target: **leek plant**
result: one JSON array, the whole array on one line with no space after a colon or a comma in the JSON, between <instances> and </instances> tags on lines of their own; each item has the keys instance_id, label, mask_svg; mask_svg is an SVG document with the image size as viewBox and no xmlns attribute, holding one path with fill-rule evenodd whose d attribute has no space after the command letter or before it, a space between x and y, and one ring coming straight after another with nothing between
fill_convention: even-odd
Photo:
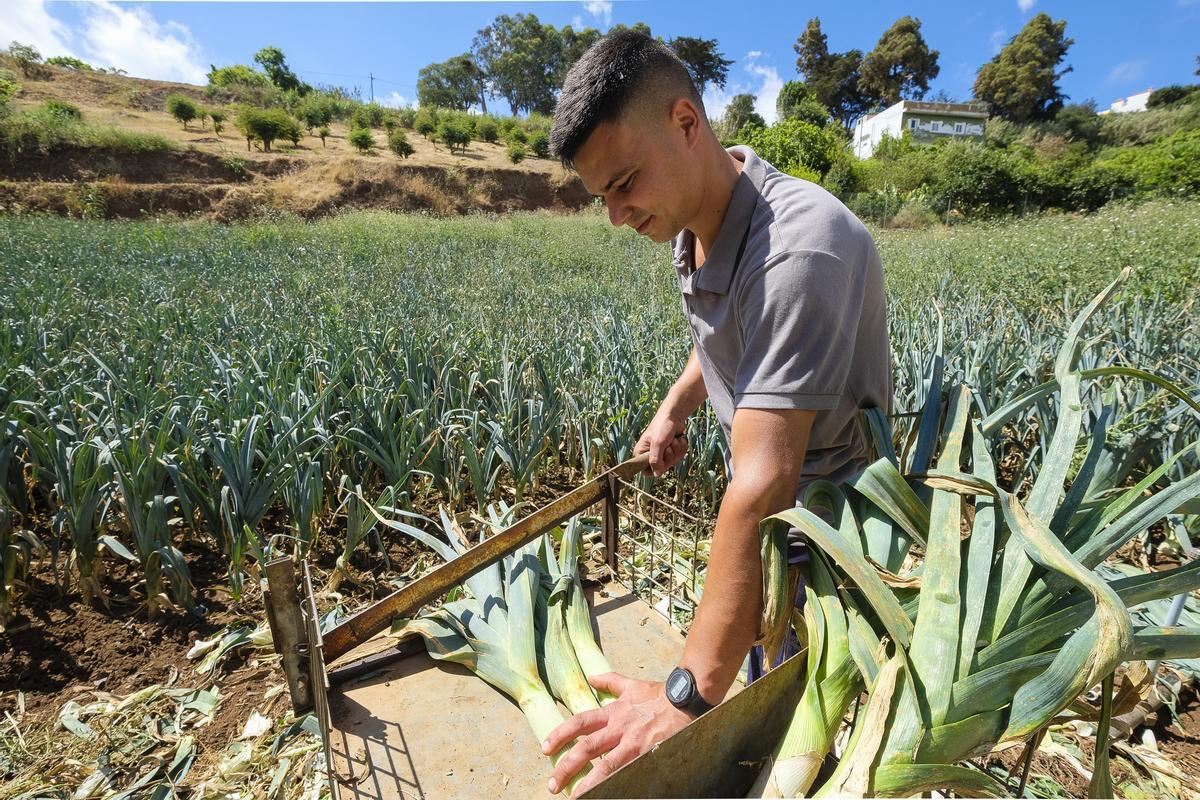
<instances>
[{"instance_id":1,"label":"leek plant","mask_svg":"<svg viewBox=\"0 0 1200 800\"><path fill-rule=\"evenodd\" d=\"M6 492L0 487L0 633L3 633L12 613L15 603L25 591L25 582L33 557L44 553L46 548L34 533L20 526L20 518L10 501Z\"/></svg>"},{"instance_id":2,"label":"leek plant","mask_svg":"<svg viewBox=\"0 0 1200 800\"><path fill-rule=\"evenodd\" d=\"M809 670L804 694L757 790L769 796L909 795L934 789L968 795L1001 795L1006 789L989 775L959 764L1004 742L1026 741L1070 709L1080 695L1100 683L1110 692L1113 672L1124 662L1150 657L1188 657L1200 654L1200 629L1161 629L1134 625L1128 607L1200 587L1200 561L1165 572L1106 581L1093 569L1130 539L1200 497L1200 471L1155 489L1184 451L1132 487L1115 485L1097 469L1113 446L1107 435L1117 412L1109 404L1088 431L1083 400L1098 377L1146 378L1146 373L1122 366L1088 378L1080 367L1084 326L1121 284L1122 276L1093 300L1074 321L1057 357L1053 385L982 413L975 393L965 384L950 384L943 403L940 374L931 375L924 412L903 473L885 420L877 412L868 418L881 458L841 488L818 484L809 491L806 504L763 521L764 537L780 537L789 526L801 529L808 538L812 559L804 624ZM1020 498L998 472L993 452L1002 422L1027 411L1052 391L1060 411L1032 472L1036 476L1027 495ZM815 772L862 686L868 691L835 771L818 786ZM1200 413L1200 405L1178 387L1152 376L1153 381ZM919 565L902 572L913 541L925 550ZM1096 758L1097 772L1107 769L1103 756ZM1093 786L1108 786L1104 775Z\"/></svg>"}]
</instances>

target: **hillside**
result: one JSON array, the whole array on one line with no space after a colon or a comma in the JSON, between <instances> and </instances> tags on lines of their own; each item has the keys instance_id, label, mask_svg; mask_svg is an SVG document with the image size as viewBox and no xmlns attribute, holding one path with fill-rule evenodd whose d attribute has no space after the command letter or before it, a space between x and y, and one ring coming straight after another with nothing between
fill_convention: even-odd
<instances>
[{"instance_id":1,"label":"hillside","mask_svg":"<svg viewBox=\"0 0 1200 800\"><path fill-rule=\"evenodd\" d=\"M125 153L102 147L75 147L0 159L0 209L47 211L77 216L136 217L167 212L231 221L275 209L314 218L347 207L429 211L440 214L546 208L570 210L585 206L590 200L581 183L554 160L530 157L516 166L508 161L503 145L474 141L464 153L454 153L409 131L415 153L403 161L386 149L386 132L374 130L377 146L362 156L347 142L348 126L335 122L324 144L315 136L304 136L297 145L277 141L270 152L248 147L245 139L227 122L222 133L194 122L185 129L163 110L168 94L186 94L200 103L211 103L200 86L48 67L36 78L18 78L22 90L13 103L17 110L33 108L53 99L78 106L86 123L130 133L156 135L172 143L169 151Z\"/></svg>"}]
</instances>

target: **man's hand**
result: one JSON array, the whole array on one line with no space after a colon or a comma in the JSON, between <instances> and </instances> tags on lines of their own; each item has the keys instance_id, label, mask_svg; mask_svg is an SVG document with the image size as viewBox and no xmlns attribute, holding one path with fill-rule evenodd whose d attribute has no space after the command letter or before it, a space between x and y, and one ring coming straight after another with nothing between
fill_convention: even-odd
<instances>
[{"instance_id":1,"label":"man's hand","mask_svg":"<svg viewBox=\"0 0 1200 800\"><path fill-rule=\"evenodd\" d=\"M684 434L685 426L684 421L674 419L660 409L647 427L634 448L634 456L649 452L650 456L649 471L657 477L676 465L683 457L687 449L687 440Z\"/></svg>"},{"instance_id":2,"label":"man's hand","mask_svg":"<svg viewBox=\"0 0 1200 800\"><path fill-rule=\"evenodd\" d=\"M666 697L663 683L642 681L611 672L589 678L589 682L597 689L617 696L616 700L601 708L576 714L553 730L543 745L543 753L551 756L576 737L582 737L558 761L547 786L553 795L568 786L573 777L593 759L592 769L572 791L572 798L584 793L616 770L687 725L693 718L690 714L673 706Z\"/></svg>"}]
</instances>

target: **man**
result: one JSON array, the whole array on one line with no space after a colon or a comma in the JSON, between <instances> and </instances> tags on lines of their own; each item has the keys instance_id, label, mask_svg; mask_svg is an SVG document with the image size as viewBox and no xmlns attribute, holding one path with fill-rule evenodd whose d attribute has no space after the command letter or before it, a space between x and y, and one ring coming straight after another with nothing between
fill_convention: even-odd
<instances>
[{"instance_id":1,"label":"man","mask_svg":"<svg viewBox=\"0 0 1200 800\"><path fill-rule=\"evenodd\" d=\"M551 755L579 737L560 759L548 784L552 794L562 790L579 770L595 758L592 771L574 788L580 794L723 699L757 634L762 602L759 526L761 519L795 504L807 484L818 478L841 481L866 465L867 449L856 418L861 407L890 408L890 354L886 327L882 268L870 234L851 212L819 186L778 172L747 148L724 149L710 128L701 99L681 62L662 43L627 30L601 38L570 70L559 101L550 142L557 156L576 171L589 191L604 200L613 225L626 225L658 242L672 241L675 266L695 349L639 442L637 452L649 452L652 471L659 475L683 458L685 421L707 397L712 403L730 444L729 482L715 525L704 592L677 668L664 684L610 674L592 679L595 686L619 696L611 705L575 716L558 727L542 746Z\"/></svg>"}]
</instances>

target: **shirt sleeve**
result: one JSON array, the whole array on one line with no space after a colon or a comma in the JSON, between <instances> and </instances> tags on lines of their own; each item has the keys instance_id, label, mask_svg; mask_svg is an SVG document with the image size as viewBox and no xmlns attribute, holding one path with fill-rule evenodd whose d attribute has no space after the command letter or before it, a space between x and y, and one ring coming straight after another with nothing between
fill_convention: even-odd
<instances>
[{"instance_id":1,"label":"shirt sleeve","mask_svg":"<svg viewBox=\"0 0 1200 800\"><path fill-rule=\"evenodd\" d=\"M836 407L844 389L853 357L864 297L864 282L858 272L833 254L817 251L779 253L741 285L736 298L743 348L735 379L734 408L826 410Z\"/></svg>"}]
</instances>

